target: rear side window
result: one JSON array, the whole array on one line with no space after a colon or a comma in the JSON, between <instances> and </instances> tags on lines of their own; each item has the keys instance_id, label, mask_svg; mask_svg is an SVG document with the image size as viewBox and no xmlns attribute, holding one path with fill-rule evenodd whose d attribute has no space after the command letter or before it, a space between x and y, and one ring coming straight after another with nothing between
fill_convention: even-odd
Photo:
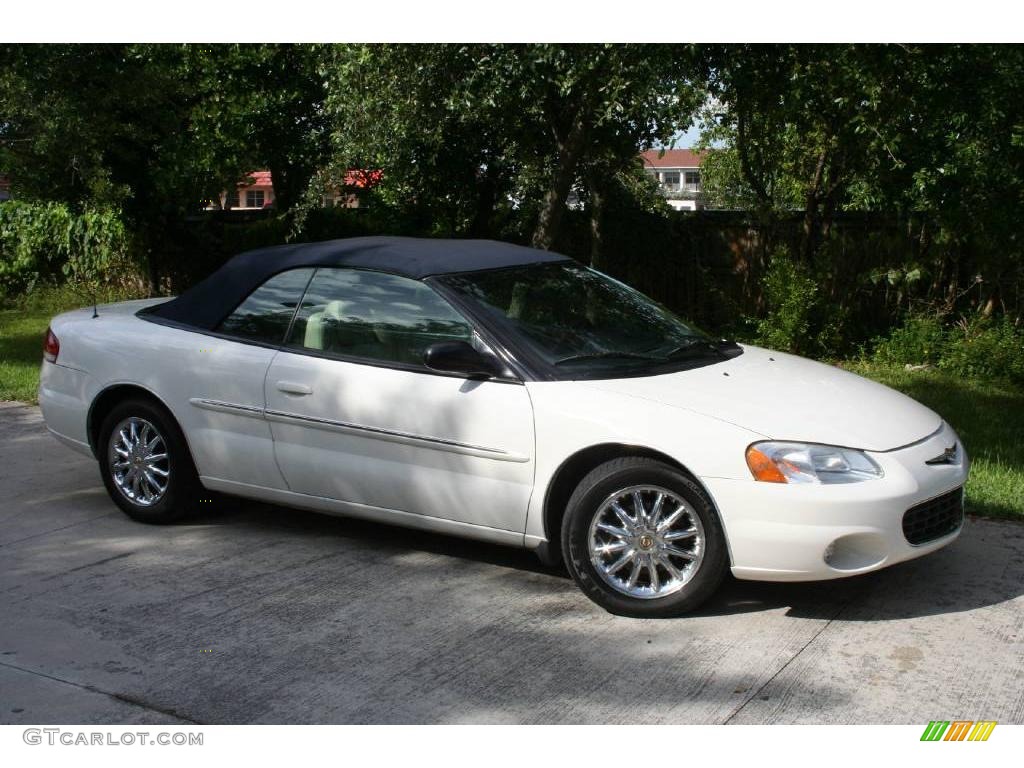
<instances>
[{"instance_id":1,"label":"rear side window","mask_svg":"<svg viewBox=\"0 0 1024 768\"><path fill-rule=\"evenodd\" d=\"M312 268L301 268L280 273L269 279L246 298L220 325L216 330L224 334L275 345L283 343L288 328L296 308L314 271Z\"/></svg>"}]
</instances>

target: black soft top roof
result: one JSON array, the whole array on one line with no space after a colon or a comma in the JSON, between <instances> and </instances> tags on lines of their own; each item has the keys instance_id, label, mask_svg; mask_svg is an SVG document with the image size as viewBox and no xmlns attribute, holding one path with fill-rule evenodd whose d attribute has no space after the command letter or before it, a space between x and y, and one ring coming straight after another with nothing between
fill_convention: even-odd
<instances>
[{"instance_id":1,"label":"black soft top roof","mask_svg":"<svg viewBox=\"0 0 1024 768\"><path fill-rule=\"evenodd\" d=\"M436 275L468 272L547 262L568 261L568 257L540 250L489 240L426 239L397 237L362 237L264 248L245 252L232 258L214 273L176 298L152 308L147 314L174 322L212 330L256 288L274 274L299 267L349 267L376 270L418 279Z\"/></svg>"}]
</instances>

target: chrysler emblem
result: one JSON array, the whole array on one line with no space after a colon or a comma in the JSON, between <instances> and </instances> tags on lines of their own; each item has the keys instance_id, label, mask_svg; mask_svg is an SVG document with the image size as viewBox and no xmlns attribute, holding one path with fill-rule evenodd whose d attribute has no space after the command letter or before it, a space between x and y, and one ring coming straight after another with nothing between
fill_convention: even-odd
<instances>
[{"instance_id":1,"label":"chrysler emblem","mask_svg":"<svg viewBox=\"0 0 1024 768\"><path fill-rule=\"evenodd\" d=\"M955 443L944 450L942 454L926 461L926 465L934 465L953 464L957 463L957 456L958 452L956 443Z\"/></svg>"}]
</instances>

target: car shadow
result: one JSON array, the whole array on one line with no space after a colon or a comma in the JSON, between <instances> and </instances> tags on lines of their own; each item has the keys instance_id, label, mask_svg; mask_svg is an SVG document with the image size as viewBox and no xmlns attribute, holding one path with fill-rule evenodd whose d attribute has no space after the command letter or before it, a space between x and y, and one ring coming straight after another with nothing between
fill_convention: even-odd
<instances>
[{"instance_id":1,"label":"car shadow","mask_svg":"<svg viewBox=\"0 0 1024 768\"><path fill-rule=\"evenodd\" d=\"M254 501L221 497L215 508L192 520L191 525L238 525L255 526L265 530L278 530L284 535L322 538L332 536L342 539L357 540L363 545L390 552L417 551L473 561L525 572L549 575L570 580L567 571L547 567L532 553L527 550L350 517L337 516Z\"/></svg>"},{"instance_id":2,"label":"car shadow","mask_svg":"<svg viewBox=\"0 0 1024 768\"><path fill-rule=\"evenodd\" d=\"M969 611L1001 604L1024 595L1024 524L971 518L960 538L950 546L929 555L868 574L826 581L785 583L744 581L728 576L714 596L692 616L717 616L784 610L786 617L852 621L881 621ZM222 499L217 507L192 524L254 526L289 536L348 539L389 554L417 551L491 565L525 573L545 575L567 583L572 582L566 570L544 566L534 554L525 550L353 518L329 515L239 499Z\"/></svg>"}]
</instances>

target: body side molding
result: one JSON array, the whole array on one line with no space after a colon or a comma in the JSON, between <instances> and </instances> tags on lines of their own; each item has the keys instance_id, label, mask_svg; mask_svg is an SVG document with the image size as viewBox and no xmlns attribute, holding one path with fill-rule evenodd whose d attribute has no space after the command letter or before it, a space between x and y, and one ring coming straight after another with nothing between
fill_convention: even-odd
<instances>
[{"instance_id":1,"label":"body side molding","mask_svg":"<svg viewBox=\"0 0 1024 768\"><path fill-rule=\"evenodd\" d=\"M280 423L301 425L325 430L373 437L384 440L495 460L522 463L530 462L530 457L496 448L487 447L441 438L385 429L267 409L256 406L238 404L203 398L192 398L188 401L194 406L202 409L252 417Z\"/></svg>"}]
</instances>

